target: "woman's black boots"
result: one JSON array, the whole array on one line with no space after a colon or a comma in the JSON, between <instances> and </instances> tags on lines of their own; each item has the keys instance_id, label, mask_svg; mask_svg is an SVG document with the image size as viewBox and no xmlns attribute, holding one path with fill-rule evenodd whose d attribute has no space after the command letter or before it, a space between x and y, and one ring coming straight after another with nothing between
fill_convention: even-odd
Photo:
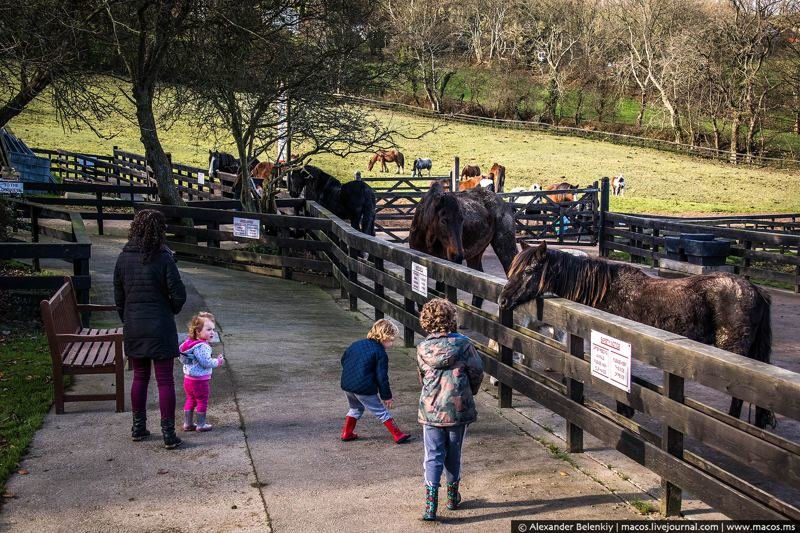
<instances>
[{"instance_id":1,"label":"woman's black boots","mask_svg":"<svg viewBox=\"0 0 800 533\"><path fill-rule=\"evenodd\" d=\"M151 433L147 430L146 425L147 418L146 411L133 411L132 415L133 419L131 431L131 437L133 441L141 441L148 437Z\"/></svg>"},{"instance_id":2,"label":"woman's black boots","mask_svg":"<svg viewBox=\"0 0 800 533\"><path fill-rule=\"evenodd\" d=\"M169 418L169 419L161 418L161 428L164 441L164 445L166 449L173 449L180 445L182 441L175 433L175 418Z\"/></svg>"}]
</instances>

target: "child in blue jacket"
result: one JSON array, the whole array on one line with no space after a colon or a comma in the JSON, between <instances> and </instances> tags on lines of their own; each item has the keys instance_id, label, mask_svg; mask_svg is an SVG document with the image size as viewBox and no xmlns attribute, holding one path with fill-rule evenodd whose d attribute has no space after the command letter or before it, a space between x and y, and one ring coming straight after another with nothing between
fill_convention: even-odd
<instances>
[{"instance_id":1,"label":"child in blue jacket","mask_svg":"<svg viewBox=\"0 0 800 533\"><path fill-rule=\"evenodd\" d=\"M366 338L352 343L344 353L341 359L342 368L341 387L345 392L349 406L341 437L342 442L354 440L359 437L354 431L357 421L363 414L366 408L384 424L397 444L408 442L410 435L403 433L396 425L389 410L394 406L388 376L388 356L386 351L393 343L399 333L398 328L388 320L380 319L373 324Z\"/></svg>"}]
</instances>

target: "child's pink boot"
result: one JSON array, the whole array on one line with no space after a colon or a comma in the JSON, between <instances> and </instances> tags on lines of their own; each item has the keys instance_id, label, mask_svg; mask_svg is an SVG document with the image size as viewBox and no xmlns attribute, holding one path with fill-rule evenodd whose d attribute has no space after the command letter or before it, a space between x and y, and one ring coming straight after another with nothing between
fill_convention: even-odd
<instances>
[{"instance_id":1,"label":"child's pink boot","mask_svg":"<svg viewBox=\"0 0 800 533\"><path fill-rule=\"evenodd\" d=\"M206 423L206 413L202 413L198 412L197 415L197 423L195 431L200 432L204 432L211 431L214 427L210 424Z\"/></svg>"}]
</instances>

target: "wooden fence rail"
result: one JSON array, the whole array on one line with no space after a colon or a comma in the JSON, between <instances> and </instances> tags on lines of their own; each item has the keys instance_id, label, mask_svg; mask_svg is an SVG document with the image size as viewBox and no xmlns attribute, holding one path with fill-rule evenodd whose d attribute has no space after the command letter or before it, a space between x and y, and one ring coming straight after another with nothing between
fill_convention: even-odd
<instances>
[{"instance_id":1,"label":"wooden fence rail","mask_svg":"<svg viewBox=\"0 0 800 533\"><path fill-rule=\"evenodd\" d=\"M29 230L31 235L31 242L0 242L0 260L23 259L31 259L35 271L40 271L40 259L59 259L73 264L73 274L72 278L78 303L84 304L89 302L89 293L91 286L89 263L91 255L91 242L80 214L60 210L47 205L10 199L18 213L18 220L23 221L23 228ZM23 277L11 276L0 276L0 289L40 290L45 289L55 290L64 283L64 275ZM45 224L49 220L60 220L69 222L68 230L49 224ZM46 243L40 242L41 235L65 242L61 243Z\"/></svg>"},{"instance_id":2,"label":"wooden fence rail","mask_svg":"<svg viewBox=\"0 0 800 533\"><path fill-rule=\"evenodd\" d=\"M683 233L707 233L719 238L731 240L731 249L728 257L733 259L734 272L745 277L784 283L793 287L796 293L800 293L800 235L784 232L771 232L723 227L691 220L686 222L681 219L664 219L605 212L604 237L599 243L601 255L606 256L614 250L629 253L634 262L650 262L656 266L660 258L666 257L665 236Z\"/></svg>"},{"instance_id":3,"label":"wooden fence rail","mask_svg":"<svg viewBox=\"0 0 800 533\"><path fill-rule=\"evenodd\" d=\"M331 274L348 297L353 310L360 299L373 307L376 317L390 316L402 324L407 345L413 344L415 333L422 333L416 308L436 294L458 304L459 318L482 353L487 370L501 381L500 406L511 406L513 390L534 400L568 420L568 450L582 452L584 430L660 475L665 489L662 508L666 514L676 514L680 507L681 488L735 519L800 519L797 503L800 490L800 444L735 419L696 398L694 386L715 389L723 400L730 394L777 412L783 425L800 422L800 375L724 351L568 301L555 298L529 303L512 313L484 311L467 304L473 294L495 302L506 281L360 233L315 203L309 203L307 217L251 215L263 223L271 242L280 246L280 257L226 249L217 242L231 238L229 231L211 226L231 224L234 213L209 209L153 206L171 217L194 218L195 228L170 227L172 245L184 256L212 262L228 262L277 274L280 268L310 268ZM655 371L657 379L636 375L628 393L592 377L590 355L584 352L584 341L594 330L631 343L633 358ZM567 332L566 345L523 327L533 315ZM427 267L429 280L428 297L411 290L413 263ZM620 400L641 412L634 422L618 415L608 405ZM541 370L533 363L544 364L565 380L566 385ZM288 250L317 254L318 258L296 260ZM288 237L281 230L304 230L308 238ZM513 363L512 350L525 354L524 363ZM495 340L501 349L489 349L488 340ZM435 291L433 281L443 284L442 292ZM179 241L191 236L197 244Z\"/></svg>"}]
</instances>

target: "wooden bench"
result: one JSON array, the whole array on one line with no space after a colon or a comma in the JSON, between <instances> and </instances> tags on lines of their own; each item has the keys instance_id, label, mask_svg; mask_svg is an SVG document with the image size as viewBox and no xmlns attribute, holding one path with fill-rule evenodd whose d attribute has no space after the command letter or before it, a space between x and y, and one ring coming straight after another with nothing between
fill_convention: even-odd
<instances>
[{"instance_id":1,"label":"wooden bench","mask_svg":"<svg viewBox=\"0 0 800 533\"><path fill-rule=\"evenodd\" d=\"M40 309L51 354L55 392L55 410L57 414L64 414L64 402L76 401L116 400L116 412L124 412L124 388L123 339L122 328L104 329L83 328L79 314L94 311L116 311L116 306L109 305L78 304L71 279L65 277L65 282L50 299L41 301ZM65 394L63 376L81 374L99 374L101 373L116 374L115 392L104 394Z\"/></svg>"}]
</instances>

